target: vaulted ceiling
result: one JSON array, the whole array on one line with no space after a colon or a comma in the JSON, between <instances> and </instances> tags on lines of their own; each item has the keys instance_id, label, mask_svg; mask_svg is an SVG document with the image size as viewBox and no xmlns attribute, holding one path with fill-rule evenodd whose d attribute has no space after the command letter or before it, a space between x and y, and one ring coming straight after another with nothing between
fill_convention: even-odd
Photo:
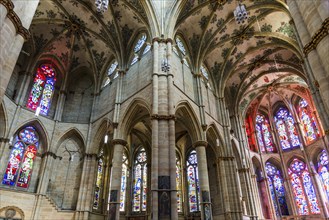
<instances>
[{"instance_id":1,"label":"vaulted ceiling","mask_svg":"<svg viewBox=\"0 0 329 220\"><path fill-rule=\"evenodd\" d=\"M301 52L298 47L287 5L281 0L243 0L249 13L248 20L242 24L236 24L233 13L239 2L235 0L169 0L165 6L154 0L109 0L109 9L104 13L98 13L93 0L41 0L30 28L32 39L24 46L24 50L31 54L35 61L49 59L58 63L61 70L64 74L82 68L89 69L96 83L102 74L106 72L111 61L117 59L122 68L128 68L134 45L138 39L139 34L144 31L150 35L154 34L155 26L161 23L159 17L162 13L159 7L164 7L164 20L169 21L169 16L175 16L174 33L180 35L189 51L187 55L192 63L191 68L193 72L198 71L201 65L205 64L209 71L209 77L217 95L235 101L230 103L232 108L244 112L252 105L257 106L265 105L263 101L266 97L269 87L282 90L293 91L287 84L307 87L300 60ZM160 36L149 36L149 38Z\"/></svg>"}]
</instances>

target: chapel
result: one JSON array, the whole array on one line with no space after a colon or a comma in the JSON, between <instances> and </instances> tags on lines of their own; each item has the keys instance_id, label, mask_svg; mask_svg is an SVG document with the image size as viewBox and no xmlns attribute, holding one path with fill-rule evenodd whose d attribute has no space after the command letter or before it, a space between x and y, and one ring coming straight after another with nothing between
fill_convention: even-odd
<instances>
[{"instance_id":1,"label":"chapel","mask_svg":"<svg viewBox=\"0 0 329 220\"><path fill-rule=\"evenodd\" d=\"M0 0L0 220L252 220L326 220L329 216L329 0Z\"/></svg>"}]
</instances>

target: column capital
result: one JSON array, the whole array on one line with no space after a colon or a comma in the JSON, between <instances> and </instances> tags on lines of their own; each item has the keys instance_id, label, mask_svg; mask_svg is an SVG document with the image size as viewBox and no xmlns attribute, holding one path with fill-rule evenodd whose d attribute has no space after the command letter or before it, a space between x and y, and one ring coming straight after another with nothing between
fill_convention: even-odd
<instances>
[{"instance_id":1,"label":"column capital","mask_svg":"<svg viewBox=\"0 0 329 220\"><path fill-rule=\"evenodd\" d=\"M110 142L114 145L118 144L119 145L126 146L127 145L127 141L126 141L122 139L114 139Z\"/></svg>"},{"instance_id":2,"label":"column capital","mask_svg":"<svg viewBox=\"0 0 329 220\"><path fill-rule=\"evenodd\" d=\"M196 141L193 145L194 148L201 147L202 146L207 147L208 143L208 142L203 140L200 140Z\"/></svg>"},{"instance_id":3,"label":"column capital","mask_svg":"<svg viewBox=\"0 0 329 220\"><path fill-rule=\"evenodd\" d=\"M173 43L173 39L169 38L165 38L167 39L163 38L156 37L152 39L152 43L156 42L161 43L169 43L167 42Z\"/></svg>"}]
</instances>

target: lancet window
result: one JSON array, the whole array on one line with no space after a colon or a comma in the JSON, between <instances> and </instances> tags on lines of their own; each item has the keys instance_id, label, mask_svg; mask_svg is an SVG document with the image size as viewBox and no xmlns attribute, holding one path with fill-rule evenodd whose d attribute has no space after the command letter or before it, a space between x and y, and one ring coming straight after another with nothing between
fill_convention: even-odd
<instances>
[{"instance_id":1,"label":"lancet window","mask_svg":"<svg viewBox=\"0 0 329 220\"><path fill-rule=\"evenodd\" d=\"M319 156L318 161L318 167L317 171L321 178L324 190L326 193L329 200L329 165L327 152L324 149Z\"/></svg>"},{"instance_id":2,"label":"lancet window","mask_svg":"<svg viewBox=\"0 0 329 220\"><path fill-rule=\"evenodd\" d=\"M176 181L177 199L177 208L178 212L182 212L182 182L181 167L181 163L180 158L178 154L176 154Z\"/></svg>"},{"instance_id":3,"label":"lancet window","mask_svg":"<svg viewBox=\"0 0 329 220\"><path fill-rule=\"evenodd\" d=\"M284 150L295 148L300 146L300 141L298 135L298 134L293 117L289 111L285 108L281 107L276 113L274 118L276 126L280 141L281 147Z\"/></svg>"},{"instance_id":4,"label":"lancet window","mask_svg":"<svg viewBox=\"0 0 329 220\"><path fill-rule=\"evenodd\" d=\"M95 210L99 209L101 198L101 197L103 190L104 167L104 153L103 149L101 149L98 156L97 169L97 174L95 187L94 196L93 209Z\"/></svg>"},{"instance_id":5,"label":"lancet window","mask_svg":"<svg viewBox=\"0 0 329 220\"><path fill-rule=\"evenodd\" d=\"M288 169L288 172L292 186L295 201L297 208L298 214L301 215L320 214L320 210L318 202L315 191L309 171L304 162L296 158L295 158L291 163Z\"/></svg>"},{"instance_id":6,"label":"lancet window","mask_svg":"<svg viewBox=\"0 0 329 220\"><path fill-rule=\"evenodd\" d=\"M199 193L200 193L199 188L198 168L198 164L196 151L192 150L188 156L186 164L187 174L188 189L189 209L190 212L195 212L200 211L199 202L200 198Z\"/></svg>"},{"instance_id":7,"label":"lancet window","mask_svg":"<svg viewBox=\"0 0 329 220\"><path fill-rule=\"evenodd\" d=\"M311 109L308 103L305 99L301 99L299 103L298 104L297 109L300 121L303 129L302 129L305 136L306 142L308 144L316 140L319 135L319 130L318 130L316 121Z\"/></svg>"},{"instance_id":8,"label":"lancet window","mask_svg":"<svg viewBox=\"0 0 329 220\"><path fill-rule=\"evenodd\" d=\"M134 163L133 174L134 175L133 182L133 212L142 212L146 211L147 207L147 158L147 154L145 150L145 148L141 147L138 151L135 157Z\"/></svg>"},{"instance_id":9,"label":"lancet window","mask_svg":"<svg viewBox=\"0 0 329 220\"><path fill-rule=\"evenodd\" d=\"M30 182L33 169L34 162L39 146L39 137L34 127L28 126L18 132L14 139L14 144L10 154L9 160L5 172L2 183L3 184L11 186L15 186L23 188L28 188Z\"/></svg>"},{"instance_id":10,"label":"lancet window","mask_svg":"<svg viewBox=\"0 0 329 220\"><path fill-rule=\"evenodd\" d=\"M279 216L285 215L289 215L285 196L285 190L282 176L280 170L276 169L278 168L272 164L268 162L267 162L265 167L268 178L268 180L271 196L274 206L276 215Z\"/></svg>"},{"instance_id":11,"label":"lancet window","mask_svg":"<svg viewBox=\"0 0 329 220\"><path fill-rule=\"evenodd\" d=\"M126 194L127 184L127 179L129 174L128 165L128 158L126 154L125 153L123 154L122 169L121 183L120 194L120 211L125 211Z\"/></svg>"},{"instance_id":12,"label":"lancet window","mask_svg":"<svg viewBox=\"0 0 329 220\"><path fill-rule=\"evenodd\" d=\"M263 153L264 152L271 152L275 151L275 150L271 133L270 124L268 120L265 116L261 114L257 114L256 119L256 130L258 142L259 146Z\"/></svg>"},{"instance_id":13,"label":"lancet window","mask_svg":"<svg viewBox=\"0 0 329 220\"><path fill-rule=\"evenodd\" d=\"M46 115L48 114L51 105L51 101L53 94L55 88L56 76L54 68L50 65L46 64L40 66L37 70L27 104L27 108L36 111L38 107L39 109L41 114Z\"/></svg>"}]
</instances>

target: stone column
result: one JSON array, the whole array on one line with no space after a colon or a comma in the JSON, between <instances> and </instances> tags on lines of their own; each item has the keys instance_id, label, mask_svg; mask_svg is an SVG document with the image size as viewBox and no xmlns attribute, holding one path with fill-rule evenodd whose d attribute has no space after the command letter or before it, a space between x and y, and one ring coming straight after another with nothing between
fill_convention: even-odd
<instances>
[{"instance_id":1,"label":"stone column","mask_svg":"<svg viewBox=\"0 0 329 220\"><path fill-rule=\"evenodd\" d=\"M198 169L199 186L200 192L200 197L201 215L201 219L204 220L212 220L212 214L210 196L209 180L207 164L206 150L206 146L209 144L205 141L198 141L194 143L194 147L196 148Z\"/></svg>"},{"instance_id":2,"label":"stone column","mask_svg":"<svg viewBox=\"0 0 329 220\"><path fill-rule=\"evenodd\" d=\"M0 78L0 100L2 101L3 97L11 76L22 47L25 40L29 38L29 34L28 29L30 25L36 9L40 0L24 1L17 1L13 4L11 0L1 0L0 3L1 7L0 12L2 13L0 17L0 33L1 31L0 40L1 43L0 48L1 53L0 56L0 69L1 73ZM6 19L4 16L5 13Z\"/></svg>"},{"instance_id":3,"label":"stone column","mask_svg":"<svg viewBox=\"0 0 329 220\"><path fill-rule=\"evenodd\" d=\"M115 139L111 141L114 148L113 153L112 166L110 180L110 189L109 204L109 208L108 219L111 220L119 220L120 218L120 191L121 187L122 167L122 162L124 146L128 145L126 144L128 143L124 140L120 139Z\"/></svg>"},{"instance_id":4,"label":"stone column","mask_svg":"<svg viewBox=\"0 0 329 220\"><path fill-rule=\"evenodd\" d=\"M327 52L328 38L328 31L329 19L326 19L321 25L321 20L318 15L317 11L312 4L312 1L303 1L301 2L292 0L288 0L287 3L295 24L296 26L296 30L300 38L302 44L301 47L304 48L305 59L308 60L315 79L314 83L316 84L319 89L324 104L328 116L329 110L329 65ZM321 47L321 49L317 48Z\"/></svg>"}]
</instances>

